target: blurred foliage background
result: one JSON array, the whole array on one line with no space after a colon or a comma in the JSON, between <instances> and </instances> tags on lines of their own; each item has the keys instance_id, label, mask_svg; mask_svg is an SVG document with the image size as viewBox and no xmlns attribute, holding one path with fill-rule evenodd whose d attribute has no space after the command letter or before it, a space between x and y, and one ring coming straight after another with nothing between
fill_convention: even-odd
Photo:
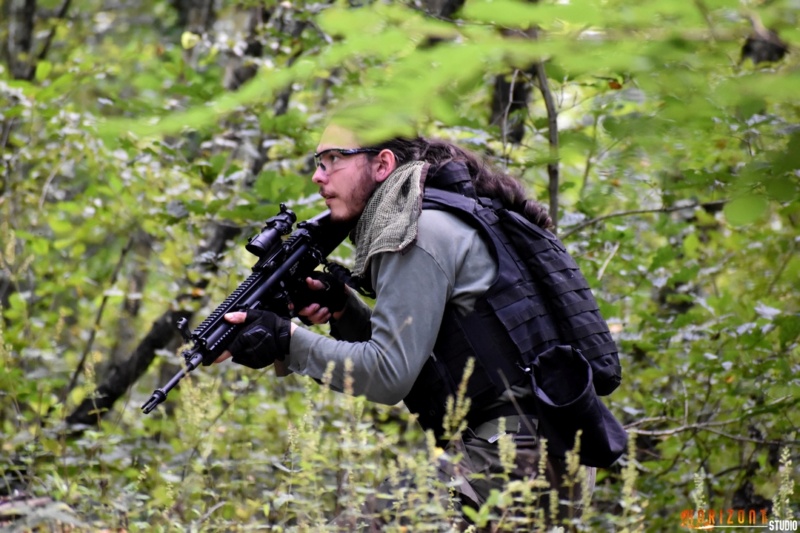
<instances>
[{"instance_id":1,"label":"blurred foliage background","mask_svg":"<svg viewBox=\"0 0 800 533\"><path fill-rule=\"evenodd\" d=\"M0 523L28 529L59 522L78 528L318 530L342 510L356 509L398 465L426 465L431 451L402 408L369 405L294 376L285 379L228 365L198 370L154 415L142 416L138 405L179 368L177 317L201 320L246 276L254 260L242 245L285 201L303 220L325 209L310 179L317 137L334 110L369 137L416 132L459 142L525 182L532 196L549 206L561 236L589 278L621 348L624 383L606 402L634 434L632 450L613 468L600 472L591 511L578 530L678 530L685 509L767 509L775 518L797 516L798 430L800 423L800 257L800 62L800 4L793 0L601 1L433 0L362 2L154 0L1 0L0 22ZM407 495L400 512L419 529L446 530L455 515L422 492ZM351 251L346 243L335 254L346 263Z\"/></svg>"}]
</instances>

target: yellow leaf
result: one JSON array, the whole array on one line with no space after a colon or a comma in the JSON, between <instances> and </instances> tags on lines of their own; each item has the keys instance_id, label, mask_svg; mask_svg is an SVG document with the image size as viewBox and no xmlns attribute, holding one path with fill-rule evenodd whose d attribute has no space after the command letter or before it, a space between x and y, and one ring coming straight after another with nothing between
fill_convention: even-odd
<instances>
[{"instance_id":1,"label":"yellow leaf","mask_svg":"<svg viewBox=\"0 0 800 533\"><path fill-rule=\"evenodd\" d=\"M185 30L181 36L181 44L184 49L191 49L199 43L201 39L199 35Z\"/></svg>"}]
</instances>

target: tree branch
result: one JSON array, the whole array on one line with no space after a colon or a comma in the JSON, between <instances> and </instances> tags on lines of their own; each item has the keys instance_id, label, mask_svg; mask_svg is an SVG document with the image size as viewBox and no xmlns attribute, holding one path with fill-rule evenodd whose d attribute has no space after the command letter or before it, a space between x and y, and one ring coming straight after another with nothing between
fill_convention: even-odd
<instances>
[{"instance_id":1,"label":"tree branch","mask_svg":"<svg viewBox=\"0 0 800 533\"><path fill-rule=\"evenodd\" d=\"M8 57L9 69L14 79L31 80L33 70L26 60L32 50L35 17L36 13L36 0L12 0L9 16L8 43Z\"/></svg>"},{"instance_id":2,"label":"tree branch","mask_svg":"<svg viewBox=\"0 0 800 533\"><path fill-rule=\"evenodd\" d=\"M714 41L718 41L713 21L708 8L702 0L694 0L694 3L700 12L702 16L708 27L711 38Z\"/></svg>"},{"instance_id":3,"label":"tree branch","mask_svg":"<svg viewBox=\"0 0 800 533\"><path fill-rule=\"evenodd\" d=\"M134 265L128 275L127 295L121 303L119 319L116 326L116 330L113 335L115 340L107 361L96 369L96 375L99 382L106 376L106 370L112 364L123 360L135 347L137 333L135 325L141 308L142 298L150 271L148 264L148 259L152 251L152 236L141 229L134 233L133 238L134 243L130 253L132 256L128 263Z\"/></svg>"},{"instance_id":4,"label":"tree branch","mask_svg":"<svg viewBox=\"0 0 800 533\"><path fill-rule=\"evenodd\" d=\"M157 351L165 348L178 337L175 324L179 318L191 319L195 311L183 309L169 309L153 325L151 329L125 361L111 363L106 377L102 383L98 385L96 393L82 402L66 419L69 424L78 424L95 425L144 373L154 359ZM208 244L199 247L196 256L207 254L220 255L228 249L230 241L240 233L241 229L237 226L214 222L209 230L211 234ZM276 97L273 107L276 116L286 113L292 90L291 86ZM250 169L250 175L257 175L268 160L267 154L261 153L253 159ZM198 283L192 284L194 288L204 289L209 283L208 277L204 277ZM295 23L293 32L301 32L304 25ZM296 53L289 61L294 61L297 57ZM210 270L216 269L213 265Z\"/></svg>"},{"instance_id":5,"label":"tree branch","mask_svg":"<svg viewBox=\"0 0 800 533\"><path fill-rule=\"evenodd\" d=\"M788 444L796 445L800 444L800 440L790 440L778 441L753 438L730 434L711 427L712 424L690 424L674 428L662 430L646 430L636 429L637 434L656 436L671 436L688 431L707 431L740 442L748 442L760 444L775 445L782 446ZM740 420L732 420L731 422L737 422Z\"/></svg>"},{"instance_id":6,"label":"tree branch","mask_svg":"<svg viewBox=\"0 0 800 533\"><path fill-rule=\"evenodd\" d=\"M540 90L542 94L547 112L548 120L548 135L550 150L550 157L547 166L549 181L548 189L549 193L549 213L553 223L554 229L557 229L558 223L558 198L559 176L559 136L557 119L558 117L558 110L550 90L543 61L538 61L534 67Z\"/></svg>"},{"instance_id":7,"label":"tree branch","mask_svg":"<svg viewBox=\"0 0 800 533\"><path fill-rule=\"evenodd\" d=\"M745 417L754 415L763 410L764 405L738 413L733 419L714 421L709 421L701 423L684 423L677 427L660 430L646 430L638 429L638 426L653 422L670 422L674 420L665 416L644 418L624 425L626 429L634 429L637 434L653 436L670 436L689 431L695 432L706 431L717 434L736 441L771 445L800 444L798 440L775 441L734 435L715 428L741 422ZM768 407L775 407L789 400L789 405L783 405L782 408L792 407L798 400L791 396L784 396L769 403Z\"/></svg>"},{"instance_id":8,"label":"tree branch","mask_svg":"<svg viewBox=\"0 0 800 533\"><path fill-rule=\"evenodd\" d=\"M63 402L76 385L78 378L83 371L86 359L91 350L104 313L105 308L109 298L108 294L104 294L97 311L95 319L90 335L89 339L76 368L65 391L61 397ZM121 252L119 259L115 267L110 280L109 289L115 285L125 259L133 244L134 239L131 237Z\"/></svg>"},{"instance_id":9,"label":"tree branch","mask_svg":"<svg viewBox=\"0 0 800 533\"><path fill-rule=\"evenodd\" d=\"M156 352L167 347L176 336L175 322L182 318L190 320L194 313L185 309L169 309L153 325L151 329L126 361L112 361L103 382L99 384L95 393L83 401L67 418L69 424L98 424L101 418L113 405L145 372L155 357ZM208 245L199 249L197 255L202 255L209 252L215 255L221 254L228 246L228 242L241 232L239 227L215 223L212 237ZM194 288L203 289L209 284L208 277L203 277L200 281L194 284ZM194 300L201 296L189 296ZM189 291L189 294L202 291Z\"/></svg>"},{"instance_id":10,"label":"tree branch","mask_svg":"<svg viewBox=\"0 0 800 533\"><path fill-rule=\"evenodd\" d=\"M579 196L580 200L584 198L585 192L588 187L588 184L590 172L593 166L593 159L595 156L596 149L597 151L599 122L600 114L596 113L593 118L594 118L592 127L593 129L592 144L588 153L587 153Z\"/></svg>"},{"instance_id":11,"label":"tree branch","mask_svg":"<svg viewBox=\"0 0 800 533\"><path fill-rule=\"evenodd\" d=\"M124 394L132 384L136 382L147 369L155 357L155 353L166 346L175 334L175 323L179 318L191 318L192 312L169 310L159 318L128 359L112 365L104 382L98 386L94 394L84 400L65 420L69 424L98 425L101 419L111 408L116 400Z\"/></svg>"},{"instance_id":12,"label":"tree branch","mask_svg":"<svg viewBox=\"0 0 800 533\"><path fill-rule=\"evenodd\" d=\"M57 29L57 22L51 29L46 38L43 46L38 56L38 60L42 60L45 59L51 45ZM65 0L55 15L56 20L61 20L65 18L71 3L71 0Z\"/></svg>"},{"instance_id":13,"label":"tree branch","mask_svg":"<svg viewBox=\"0 0 800 533\"><path fill-rule=\"evenodd\" d=\"M772 294L773 291L777 283L790 263L790 261L796 257L795 253L797 248L797 239L792 242L791 248L785 257L778 269L776 273L771 281L767 290L767 294Z\"/></svg>"},{"instance_id":14,"label":"tree branch","mask_svg":"<svg viewBox=\"0 0 800 533\"><path fill-rule=\"evenodd\" d=\"M514 69L508 92L508 100L501 119L501 124L502 144L505 152L507 146L508 120L512 105L514 102L514 91L519 70L518 69Z\"/></svg>"},{"instance_id":15,"label":"tree branch","mask_svg":"<svg viewBox=\"0 0 800 533\"><path fill-rule=\"evenodd\" d=\"M641 214L664 213L668 213L688 209L694 209L698 207L715 206L722 204L727 203L727 199L713 202L696 202L692 204L677 206L665 207L650 209L633 210L618 212L600 216L581 223L571 227L568 231L561 235L561 239L563 240L584 228L608 219L628 216Z\"/></svg>"}]
</instances>

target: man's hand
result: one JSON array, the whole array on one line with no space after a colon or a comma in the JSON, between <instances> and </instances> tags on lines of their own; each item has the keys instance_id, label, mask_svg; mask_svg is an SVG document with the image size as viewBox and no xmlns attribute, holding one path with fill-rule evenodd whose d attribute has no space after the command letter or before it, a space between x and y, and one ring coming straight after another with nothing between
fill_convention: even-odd
<instances>
[{"instance_id":1,"label":"man's hand","mask_svg":"<svg viewBox=\"0 0 800 533\"><path fill-rule=\"evenodd\" d=\"M305 323L312 324L321 324L326 323L332 318L339 319L346 304L349 290L344 283L331 274L323 272L315 272L305 279L310 293L307 297L316 301L299 310L298 314Z\"/></svg>"},{"instance_id":2,"label":"man's hand","mask_svg":"<svg viewBox=\"0 0 800 533\"><path fill-rule=\"evenodd\" d=\"M294 325L288 320L280 317L274 313L264 310L252 309L246 312L227 313L224 317L228 322L235 324L245 324L246 326L232 342L230 348L221 355L215 362L219 363L232 357L233 362L257 369L263 368L273 363L276 359L283 361L289 350L289 344Z\"/></svg>"}]
</instances>

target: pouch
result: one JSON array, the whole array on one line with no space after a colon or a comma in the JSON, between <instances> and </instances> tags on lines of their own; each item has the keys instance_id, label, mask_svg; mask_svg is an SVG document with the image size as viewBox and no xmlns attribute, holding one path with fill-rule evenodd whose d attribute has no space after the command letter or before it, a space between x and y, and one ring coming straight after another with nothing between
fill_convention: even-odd
<instances>
[{"instance_id":1,"label":"pouch","mask_svg":"<svg viewBox=\"0 0 800 533\"><path fill-rule=\"evenodd\" d=\"M582 430L580 442L580 461L584 466L607 467L614 463L626 450L628 437L624 428L595 393L591 366L579 350L567 345L558 345L550 348L537 356L530 369L539 417L540 433L548 440L548 453L562 457L573 448L577 431Z\"/></svg>"}]
</instances>

